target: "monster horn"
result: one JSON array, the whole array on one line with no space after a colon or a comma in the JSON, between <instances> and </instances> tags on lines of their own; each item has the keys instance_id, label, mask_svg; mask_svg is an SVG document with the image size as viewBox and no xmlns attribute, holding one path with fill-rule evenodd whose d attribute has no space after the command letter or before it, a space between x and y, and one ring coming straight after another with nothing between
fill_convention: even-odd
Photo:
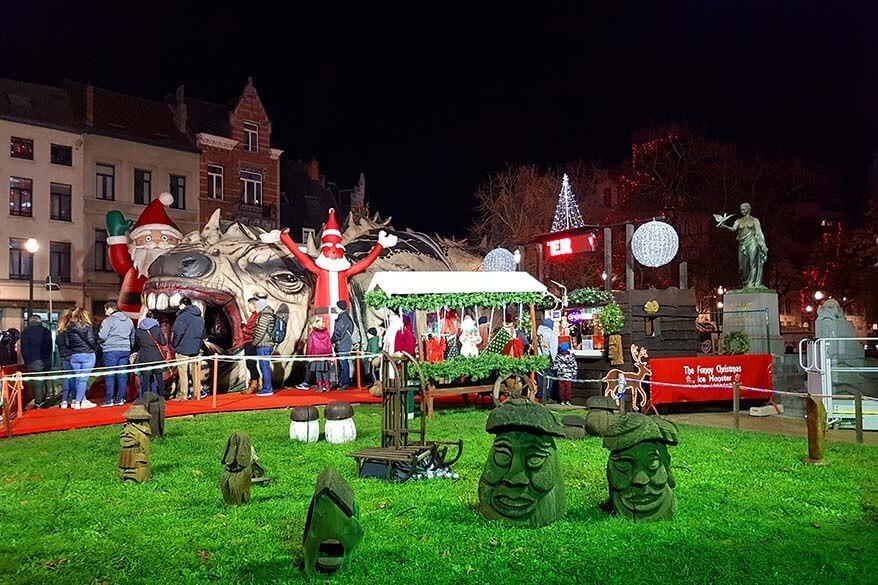
<instances>
[{"instance_id":1,"label":"monster horn","mask_svg":"<svg viewBox=\"0 0 878 585\"><path fill-rule=\"evenodd\" d=\"M220 222L220 217L221 213L220 209L216 209L204 227L201 232L201 236L204 241L209 244L216 244L222 237Z\"/></svg>"}]
</instances>

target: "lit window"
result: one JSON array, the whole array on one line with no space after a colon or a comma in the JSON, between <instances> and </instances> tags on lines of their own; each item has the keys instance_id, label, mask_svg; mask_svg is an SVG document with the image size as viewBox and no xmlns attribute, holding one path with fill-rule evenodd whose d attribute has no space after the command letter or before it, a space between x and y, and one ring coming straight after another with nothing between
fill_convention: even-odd
<instances>
[{"instance_id":1,"label":"lit window","mask_svg":"<svg viewBox=\"0 0 878 585\"><path fill-rule=\"evenodd\" d=\"M223 199L223 192L224 170L222 166L218 165L207 165L208 181L208 197L214 199Z\"/></svg>"},{"instance_id":2,"label":"lit window","mask_svg":"<svg viewBox=\"0 0 878 585\"><path fill-rule=\"evenodd\" d=\"M34 159L34 147L33 140L24 138L11 137L10 146L10 156L14 158L32 160Z\"/></svg>"},{"instance_id":3,"label":"lit window","mask_svg":"<svg viewBox=\"0 0 878 585\"><path fill-rule=\"evenodd\" d=\"M10 177L10 191L9 214L13 216L28 217L32 217L32 189L33 183L31 179L15 177Z\"/></svg>"},{"instance_id":4,"label":"lit window","mask_svg":"<svg viewBox=\"0 0 878 585\"><path fill-rule=\"evenodd\" d=\"M32 266L32 259L31 255L25 248L25 239L10 238L9 243L9 278L14 279L25 280L29 279Z\"/></svg>"},{"instance_id":5,"label":"lit window","mask_svg":"<svg viewBox=\"0 0 878 585\"><path fill-rule=\"evenodd\" d=\"M244 136L244 150L250 152L258 152L258 130L259 128L257 124L248 122L243 122Z\"/></svg>"},{"instance_id":6,"label":"lit window","mask_svg":"<svg viewBox=\"0 0 878 585\"><path fill-rule=\"evenodd\" d=\"M240 171L241 197L242 203L249 205L260 205L262 201L262 176L260 173Z\"/></svg>"}]
</instances>

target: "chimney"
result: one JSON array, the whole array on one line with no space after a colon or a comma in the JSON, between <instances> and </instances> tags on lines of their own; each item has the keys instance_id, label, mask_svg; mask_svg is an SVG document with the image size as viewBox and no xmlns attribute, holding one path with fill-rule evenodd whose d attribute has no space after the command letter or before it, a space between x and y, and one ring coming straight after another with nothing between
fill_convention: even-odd
<instances>
[{"instance_id":1,"label":"chimney","mask_svg":"<svg viewBox=\"0 0 878 585\"><path fill-rule=\"evenodd\" d=\"M90 127L94 127L94 86L90 83L85 86L85 124Z\"/></svg>"},{"instance_id":2,"label":"chimney","mask_svg":"<svg viewBox=\"0 0 878 585\"><path fill-rule=\"evenodd\" d=\"M319 182L319 164L316 158L311 157L313 158L308 162L306 166L308 174L311 180L315 182Z\"/></svg>"},{"instance_id":3,"label":"chimney","mask_svg":"<svg viewBox=\"0 0 878 585\"><path fill-rule=\"evenodd\" d=\"M185 102L184 85L180 85L176 90L175 106L174 111L174 121L176 126L180 132L185 133L187 129L188 117L187 106Z\"/></svg>"}]
</instances>

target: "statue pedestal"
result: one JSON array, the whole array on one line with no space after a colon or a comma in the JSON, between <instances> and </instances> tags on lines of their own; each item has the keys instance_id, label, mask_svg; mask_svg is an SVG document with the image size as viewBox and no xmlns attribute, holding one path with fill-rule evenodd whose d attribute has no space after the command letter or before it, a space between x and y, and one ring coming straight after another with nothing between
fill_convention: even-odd
<instances>
[{"instance_id":1,"label":"statue pedestal","mask_svg":"<svg viewBox=\"0 0 878 585\"><path fill-rule=\"evenodd\" d=\"M722 331L724 335L737 331L744 331L750 337L750 353L768 353L781 356L785 353L784 342L780 332L778 297L776 291L767 289L748 289L727 291L723 300Z\"/></svg>"}]
</instances>

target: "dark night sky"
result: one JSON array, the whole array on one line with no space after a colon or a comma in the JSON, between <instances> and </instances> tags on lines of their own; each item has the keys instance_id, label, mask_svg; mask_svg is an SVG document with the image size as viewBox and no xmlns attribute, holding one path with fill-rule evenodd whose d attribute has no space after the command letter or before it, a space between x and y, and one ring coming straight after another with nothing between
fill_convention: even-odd
<instances>
[{"instance_id":1,"label":"dark night sky","mask_svg":"<svg viewBox=\"0 0 878 585\"><path fill-rule=\"evenodd\" d=\"M395 217L395 225L462 234L470 220L471 195L476 185L507 162L554 164L584 156L617 164L628 151L631 132L651 120L687 119L702 125L715 137L817 162L840 174L853 208L864 192L866 171L876 140L878 101L878 11L874 3L793 1L785 2L740 2L728 1L631 3L621 8L570 8L561 3L532 3L528 11L433 3L383 13L342 8L317 13L298 6L294 13L263 11L248 17L242 8L217 9L218 4L188 8L151 2L136 9L122 2L91 9L78 2L75 10L50 2L4 6L4 34L0 36L0 76L53 85L70 78L158 100L182 82L191 97L224 102L238 95L247 76L251 74L274 123L273 142L295 158L319 157L322 171L343 187L353 186L361 169L367 173L367 196L374 208Z\"/></svg>"}]
</instances>

